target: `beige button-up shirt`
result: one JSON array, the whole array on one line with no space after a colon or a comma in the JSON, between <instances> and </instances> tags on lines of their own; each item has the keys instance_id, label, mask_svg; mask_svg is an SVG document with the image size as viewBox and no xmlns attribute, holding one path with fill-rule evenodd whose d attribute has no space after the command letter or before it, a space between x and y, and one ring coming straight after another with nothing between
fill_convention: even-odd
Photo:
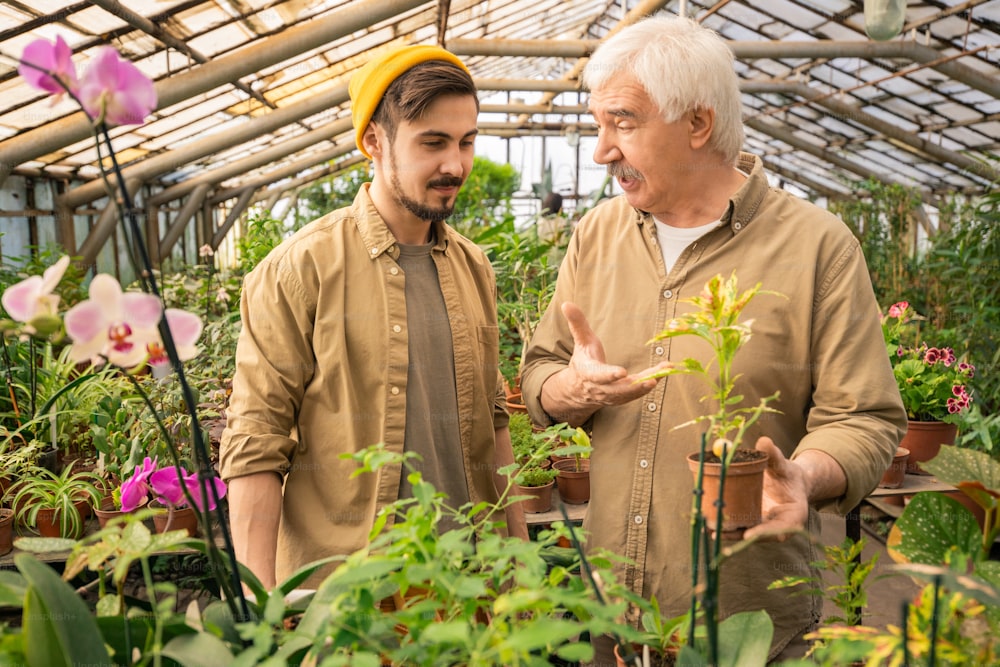
<instances>
[{"instance_id":1,"label":"beige button-up shirt","mask_svg":"<svg viewBox=\"0 0 1000 667\"><path fill-rule=\"evenodd\" d=\"M401 466L386 466L377 473L350 478L358 465L339 456L381 442L394 452L403 452L408 353L405 275L396 260L399 252L395 239L372 204L365 185L352 205L312 222L274 250L245 278L241 306L243 327L238 342L233 390L220 450L221 475L226 479L272 470L284 476L283 504L278 539L276 576L280 582L300 566L326 556L350 553L365 545L377 511L398 498ZM491 264L479 247L442 223L435 225L436 243L432 252L448 314L454 351L460 437L471 502L497 500L493 477L496 429L507 424L498 369L498 336L495 283ZM324 569L306 584L318 584Z\"/></svg>"},{"instance_id":2,"label":"beige button-up shirt","mask_svg":"<svg viewBox=\"0 0 1000 667\"><path fill-rule=\"evenodd\" d=\"M709 351L703 342L689 336L648 344L669 318L693 307L680 301L698 294L711 277L736 273L743 290L756 283L786 296L757 295L744 316L753 319L752 338L736 359L735 372L743 375L735 387L748 407L779 390L781 399L771 405L782 414L764 415L747 436L748 445L767 434L789 457L810 448L825 451L841 465L848 479L847 493L834 506L846 513L877 485L905 428L905 418L881 334L878 309L859 243L838 218L785 192L770 188L759 159L743 154L740 168L751 175L732 199L720 226L687 247L667 275L651 217L630 207L623 196L601 204L581 220L561 266L554 299L532 337L521 384L529 411L537 422L547 421L539 401L544 380L565 367L574 349L572 337L559 308L567 300L578 304L605 347L608 362L636 372L662 361L696 357L705 361ZM583 527L589 532L588 548L603 547L628 558L632 564L619 567L619 574L631 588L647 597L655 595L667 615L685 612L691 591L690 520L693 482L684 457L698 450L701 427L680 425L715 408L699 402L709 389L700 378L682 375L663 379L651 393L626 405L604 408L593 415L592 495ZM819 597L765 590L771 581L789 575L806 575L820 554L804 538L778 543L757 543L722 567L723 612L765 608L775 621L775 652L819 616Z\"/></svg>"}]
</instances>

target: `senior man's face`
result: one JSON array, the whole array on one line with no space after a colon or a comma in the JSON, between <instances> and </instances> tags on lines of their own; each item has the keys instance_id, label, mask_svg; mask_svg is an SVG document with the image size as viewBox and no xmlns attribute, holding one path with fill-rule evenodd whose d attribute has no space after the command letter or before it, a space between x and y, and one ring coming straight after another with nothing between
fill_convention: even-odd
<instances>
[{"instance_id":1,"label":"senior man's face","mask_svg":"<svg viewBox=\"0 0 1000 667\"><path fill-rule=\"evenodd\" d=\"M594 155L595 162L606 165L610 174L616 178L630 204L639 209L655 215L669 206L671 173L685 157L690 148L684 128L684 119L671 123L664 120L656 104L637 81L628 74L612 78L603 88L592 91L589 102L590 110L598 126L598 140Z\"/></svg>"},{"instance_id":2,"label":"senior man's face","mask_svg":"<svg viewBox=\"0 0 1000 667\"><path fill-rule=\"evenodd\" d=\"M478 112L474 98L470 96L448 95L439 98L429 106L423 117L413 122L401 122L390 148L388 157L390 193L397 204L422 220L444 220L452 214L458 192L472 169Z\"/></svg>"}]
</instances>

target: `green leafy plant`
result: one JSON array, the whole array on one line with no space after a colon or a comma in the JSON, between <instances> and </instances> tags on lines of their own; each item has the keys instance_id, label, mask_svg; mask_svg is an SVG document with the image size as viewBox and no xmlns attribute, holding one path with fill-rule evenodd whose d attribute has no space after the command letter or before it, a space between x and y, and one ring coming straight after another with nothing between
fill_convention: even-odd
<instances>
[{"instance_id":1,"label":"green leafy plant","mask_svg":"<svg viewBox=\"0 0 1000 667\"><path fill-rule=\"evenodd\" d=\"M515 228L513 220L507 220L484 230L472 238L488 254L496 276L498 317L500 329L500 367L505 378L511 386L520 373L523 355L538 323L554 293L559 263L565 252L568 237L541 238L534 227L520 231Z\"/></svg>"},{"instance_id":2,"label":"green leafy plant","mask_svg":"<svg viewBox=\"0 0 1000 667\"><path fill-rule=\"evenodd\" d=\"M983 197L970 201L957 202L942 212L938 233L930 237L930 245L919 266L919 274L913 281L910 291L902 292L922 312L927 313L929 326L935 330L937 339L955 348L957 354L982 369L994 369L1000 366L1000 261L1000 191L995 188ZM985 415L1000 413L1000 373L979 373L970 381L977 402Z\"/></svg>"},{"instance_id":3,"label":"green leafy plant","mask_svg":"<svg viewBox=\"0 0 1000 667\"><path fill-rule=\"evenodd\" d=\"M685 300L694 309L670 319L650 343L682 336L693 336L706 342L711 353L706 363L691 356L658 372L651 377L663 377L680 374L700 376L710 388L702 400L711 403L715 409L678 427L707 422L706 432L702 435L692 505L691 555L692 571L692 591L689 618L702 618L704 624L689 623L688 642L678 658L682 660L693 658L683 654L697 651L712 664L718 664L727 649L724 641L720 641L721 626L718 616L719 578L722 559L722 538L711 526L703 510L708 441L720 467L717 498L707 497L716 509L714 526L723 527L724 517L726 471L741 450L745 433L765 412L777 412L766 404L778 398L778 393L761 399L757 406L737 407L744 397L734 393L739 375L734 375L733 366L737 354L751 338L751 321L740 320L747 306L759 294L777 294L762 290L759 283L741 293L734 272L727 281L719 274L709 280L700 294ZM768 643L774 631L770 619L764 612L762 620L750 615L736 614L727 621L753 628L753 643L764 637ZM704 639L696 649L698 627L704 628ZM747 453L751 460L763 455L755 451Z\"/></svg>"},{"instance_id":4,"label":"green leafy plant","mask_svg":"<svg viewBox=\"0 0 1000 667\"><path fill-rule=\"evenodd\" d=\"M247 221L245 233L237 240L237 254L240 271L245 274L252 270L266 255L284 240L286 231L284 222L264 215L251 216Z\"/></svg>"},{"instance_id":5,"label":"green leafy plant","mask_svg":"<svg viewBox=\"0 0 1000 667\"><path fill-rule=\"evenodd\" d=\"M975 376L975 367L963 361L959 361L951 347L930 347L926 342L909 347L903 344L903 338L906 327L917 318L906 301L893 304L882 318L882 330L893 371L908 418L922 421L934 421L957 422L959 414L971 407L972 399L967 389L968 382Z\"/></svg>"},{"instance_id":6,"label":"green leafy plant","mask_svg":"<svg viewBox=\"0 0 1000 667\"><path fill-rule=\"evenodd\" d=\"M778 394L763 398L756 407L736 407L742 400L742 396L734 394L738 375L733 374L733 363L738 352L752 338L751 321L740 321L743 312L752 299L759 294L781 295L775 292L762 290L760 283L743 292L739 291L737 276L733 273L727 281L718 274L708 282L700 295L683 300L696 309L670 319L650 343L682 336L694 336L706 342L711 350L710 361L706 363L694 358L689 358L651 375L657 378L681 374L702 377L710 388L710 392L702 399L713 403L715 410L683 424L677 428L708 421L707 432L715 455L728 467L748 430L766 412L777 412L766 404L778 398Z\"/></svg>"},{"instance_id":7,"label":"green leafy plant","mask_svg":"<svg viewBox=\"0 0 1000 667\"><path fill-rule=\"evenodd\" d=\"M914 604L904 607L900 625L881 628L858 626L820 628L814 636L819 642L812 656L820 665L839 665L862 659L866 665L899 664L935 664L940 665L997 664L1000 651L1000 563L990 559L990 551L1000 531L1000 464L983 452L955 447L943 447L935 458L921 465L941 481L958 488L984 509L985 519L981 528L969 508L939 492L918 492L893 524L886 544L899 573L927 581Z\"/></svg>"},{"instance_id":8,"label":"green leafy plant","mask_svg":"<svg viewBox=\"0 0 1000 667\"><path fill-rule=\"evenodd\" d=\"M29 525L36 527L39 513L43 510L54 510L53 521L58 522L59 532L62 537L73 538L83 535L84 519L76 507L83 501L92 507L99 503L101 493L97 486L101 484L100 476L90 471L75 471L68 465L59 475L43 468L35 468L28 471L25 477L7 492L12 495L10 502L13 507L23 508L21 516L22 520Z\"/></svg>"},{"instance_id":9,"label":"green leafy plant","mask_svg":"<svg viewBox=\"0 0 1000 667\"><path fill-rule=\"evenodd\" d=\"M614 580L610 554L599 555L592 563L613 603L599 598L577 573L580 564L572 551L555 546L558 539L569 535L568 527L558 522L532 542L502 535L494 522L505 502L449 508L444 497L412 472L413 497L391 504L378 517L368 546L352 555L331 557L304 567L271 591L264 590L257 579L241 565L239 575L253 593L249 620L236 619L227 605L219 601L176 611L177 589L171 582L154 582L149 561L153 554L185 548L206 551L204 540L182 540L179 533L152 535L142 522L142 514L130 515L76 543L55 542L61 548L72 546L65 577L71 579L85 570L95 573L98 603L91 611L71 586L26 553L16 557L18 572L0 576L0 600L25 611L21 627L0 627L0 657L36 664L169 664L312 664L364 666L383 663L431 666L446 664L489 665L550 665L551 656L573 663L593 657L586 634L614 633L634 642L640 633L619 621L628 604L640 600ZM382 466L410 458L375 446L353 455L360 474L372 474ZM151 598L147 607L123 595L125 575L137 564ZM301 584L318 568L330 562L338 565L315 591L300 591ZM81 616L79 623L52 623L40 608ZM22 540L20 545L37 551L52 548L51 541ZM459 528L443 532L442 520ZM36 644L48 636L44 651ZM82 626L87 637L73 634Z\"/></svg>"},{"instance_id":10,"label":"green leafy plant","mask_svg":"<svg viewBox=\"0 0 1000 667\"><path fill-rule=\"evenodd\" d=\"M530 418L526 413L515 412L510 415L508 425L515 462L525 463L535 455L539 444L534 432Z\"/></svg>"},{"instance_id":11,"label":"green leafy plant","mask_svg":"<svg viewBox=\"0 0 1000 667\"><path fill-rule=\"evenodd\" d=\"M519 470L515 478L515 482L522 487L538 487L547 485L554 480L559 471L549 468L543 468L536 465L526 465Z\"/></svg>"},{"instance_id":12,"label":"green leafy plant","mask_svg":"<svg viewBox=\"0 0 1000 667\"><path fill-rule=\"evenodd\" d=\"M160 436L155 429L148 428L140 416L142 409L138 398L114 399L107 397L98 404L93 414L92 434L94 447L103 457L104 469L108 479L121 480L142 460L146 452L152 450L151 443Z\"/></svg>"},{"instance_id":13,"label":"green leafy plant","mask_svg":"<svg viewBox=\"0 0 1000 667\"><path fill-rule=\"evenodd\" d=\"M839 216L849 226L860 241L879 303L885 303L895 295L902 294L913 282L916 262L910 250L915 232L916 214L922 203L918 191L898 184L887 184L873 178L859 184L861 189L868 192L869 196L846 198L830 202L829 210Z\"/></svg>"},{"instance_id":14,"label":"green leafy plant","mask_svg":"<svg viewBox=\"0 0 1000 667\"><path fill-rule=\"evenodd\" d=\"M827 624L838 623L857 625L862 622L862 613L867 603L866 582L879 561L877 553L865 561L861 557L867 541L863 538L857 541L847 538L839 545L823 545L824 559L810 564L817 569L831 573L835 578L835 582L824 587L810 577L786 577L769 585L769 589L786 588L804 585L809 587L803 593L823 596L840 610L840 615L832 616L825 619Z\"/></svg>"},{"instance_id":15,"label":"green leafy plant","mask_svg":"<svg viewBox=\"0 0 1000 667\"><path fill-rule=\"evenodd\" d=\"M564 423L552 425L546 429L546 433L554 433L561 445L552 451L552 455L558 457L572 457L574 461L574 470L578 472L582 470L582 461L589 458L593 449L589 435L582 427L570 427Z\"/></svg>"}]
</instances>

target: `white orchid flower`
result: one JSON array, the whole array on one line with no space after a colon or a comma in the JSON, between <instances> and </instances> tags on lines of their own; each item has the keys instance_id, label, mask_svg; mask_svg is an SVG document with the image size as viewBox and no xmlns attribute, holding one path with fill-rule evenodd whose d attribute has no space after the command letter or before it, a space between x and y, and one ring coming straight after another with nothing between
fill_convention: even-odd
<instances>
[{"instance_id":1,"label":"white orchid flower","mask_svg":"<svg viewBox=\"0 0 1000 667\"><path fill-rule=\"evenodd\" d=\"M65 316L66 332L74 342L70 355L74 361L91 360L105 358L111 363L128 369L147 361L157 369L163 370L169 362L158 329L160 318L165 316L181 362L197 356L199 348L195 345L202 331L202 321L194 314L178 309L167 309L164 314L160 300L155 296L140 292L123 292L117 280L106 274L100 274L92 281L89 292L91 298L70 309Z\"/></svg>"},{"instance_id":2,"label":"white orchid flower","mask_svg":"<svg viewBox=\"0 0 1000 667\"><path fill-rule=\"evenodd\" d=\"M165 311L166 320L180 361L186 361L197 356L200 350L195 344L202 333L202 323L199 317L187 311L170 308ZM149 362L154 368L154 373L161 377L166 374L166 368L170 361L159 335L156 340L148 345Z\"/></svg>"},{"instance_id":3,"label":"white orchid flower","mask_svg":"<svg viewBox=\"0 0 1000 667\"><path fill-rule=\"evenodd\" d=\"M2 305L13 320L29 325L40 317L56 317L58 310L59 296L53 292L69 266L70 260L69 256L63 256L56 263L45 270L42 276L31 276L7 288L2 294Z\"/></svg>"},{"instance_id":4,"label":"white orchid flower","mask_svg":"<svg viewBox=\"0 0 1000 667\"><path fill-rule=\"evenodd\" d=\"M92 281L89 290L90 299L77 304L66 313L65 320L66 332L74 342L70 354L73 361L98 360L105 357L110 363L126 368L131 368L145 361L148 355L148 345L159 341L157 326L162 316L162 307L158 298L149 294L138 292L123 292L117 280L108 274L99 274Z\"/></svg>"}]
</instances>

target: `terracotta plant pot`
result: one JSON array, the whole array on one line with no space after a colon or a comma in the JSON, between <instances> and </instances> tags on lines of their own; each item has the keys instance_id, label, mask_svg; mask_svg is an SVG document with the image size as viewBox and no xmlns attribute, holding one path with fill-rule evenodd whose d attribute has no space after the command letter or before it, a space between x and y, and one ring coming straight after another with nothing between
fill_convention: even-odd
<instances>
[{"instance_id":1,"label":"terracotta plant pot","mask_svg":"<svg viewBox=\"0 0 1000 667\"><path fill-rule=\"evenodd\" d=\"M722 532L736 534L761 522L764 473L767 467L767 455L755 450L738 450L728 468L724 485ZM706 461L704 465L701 505L701 510L710 529L718 530L718 509L716 505L719 495L722 467L721 462ZM687 461L697 483L699 464L699 452L688 456Z\"/></svg>"},{"instance_id":2,"label":"terracotta plant pot","mask_svg":"<svg viewBox=\"0 0 1000 667\"><path fill-rule=\"evenodd\" d=\"M579 460L579 471L577 467L577 461L573 458L554 461L552 467L560 472L555 479L561 499L566 503L573 504L583 504L590 501L590 459L583 459Z\"/></svg>"},{"instance_id":3,"label":"terracotta plant pot","mask_svg":"<svg viewBox=\"0 0 1000 667\"><path fill-rule=\"evenodd\" d=\"M903 447L898 447L897 450L889 467L885 472L878 486L882 488L899 488L903 486L909 454L909 450Z\"/></svg>"},{"instance_id":4,"label":"terracotta plant pot","mask_svg":"<svg viewBox=\"0 0 1000 667\"><path fill-rule=\"evenodd\" d=\"M79 514L78 529L74 534L62 536L60 524L60 517L57 510L53 508L42 508L38 509L35 519L35 528L42 537L66 537L72 539L79 539L83 535L85 528L85 521L82 507L86 501L75 503L75 511Z\"/></svg>"},{"instance_id":5,"label":"terracotta plant pot","mask_svg":"<svg viewBox=\"0 0 1000 667\"><path fill-rule=\"evenodd\" d=\"M513 392L506 397L506 406L509 413L518 413L527 414L527 409L523 401L523 397L520 391Z\"/></svg>"},{"instance_id":6,"label":"terracotta plant pot","mask_svg":"<svg viewBox=\"0 0 1000 667\"><path fill-rule=\"evenodd\" d=\"M15 513L12 509L6 508L0 508L0 555L4 555L13 550L13 533Z\"/></svg>"},{"instance_id":7,"label":"terracotta plant pot","mask_svg":"<svg viewBox=\"0 0 1000 667\"><path fill-rule=\"evenodd\" d=\"M552 492L556 482L554 480L543 486L526 487L515 484L515 495L523 495L532 497L520 502L524 512L531 513L543 513L551 510L552 504Z\"/></svg>"},{"instance_id":8,"label":"terracotta plant pot","mask_svg":"<svg viewBox=\"0 0 1000 667\"><path fill-rule=\"evenodd\" d=\"M937 455L942 445L953 445L957 436L957 425L937 421L925 422L910 420L907 430L899 446L910 451L906 471L911 474L928 474L920 468L919 463L931 460Z\"/></svg>"},{"instance_id":9,"label":"terracotta plant pot","mask_svg":"<svg viewBox=\"0 0 1000 667\"><path fill-rule=\"evenodd\" d=\"M155 531L161 533L173 530L187 530L189 537L197 537L199 532L198 517L194 509L188 506L171 510L154 501L150 503L150 507L159 510L153 516Z\"/></svg>"},{"instance_id":10,"label":"terracotta plant pot","mask_svg":"<svg viewBox=\"0 0 1000 667\"><path fill-rule=\"evenodd\" d=\"M109 496L102 499L99 507L93 510L101 528L103 528L113 519L126 515L127 513L115 508L114 499Z\"/></svg>"}]
</instances>

